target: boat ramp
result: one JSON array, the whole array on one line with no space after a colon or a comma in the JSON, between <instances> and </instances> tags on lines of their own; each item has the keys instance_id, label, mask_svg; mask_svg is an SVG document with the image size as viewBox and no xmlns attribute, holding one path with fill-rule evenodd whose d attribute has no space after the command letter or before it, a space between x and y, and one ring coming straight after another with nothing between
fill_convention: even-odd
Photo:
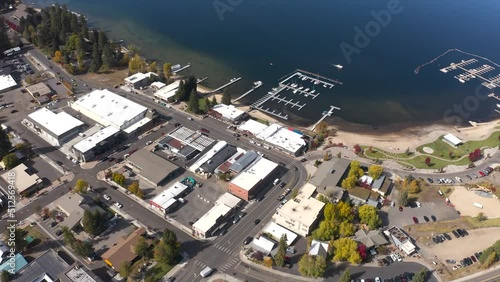
<instances>
[{"instance_id":1,"label":"boat ramp","mask_svg":"<svg viewBox=\"0 0 500 282\"><path fill-rule=\"evenodd\" d=\"M206 93L207 94L212 94L218 92L223 89L234 83L235 83L242 79L242 77L237 77L239 78L233 78L227 83L211 91Z\"/></svg>"}]
</instances>

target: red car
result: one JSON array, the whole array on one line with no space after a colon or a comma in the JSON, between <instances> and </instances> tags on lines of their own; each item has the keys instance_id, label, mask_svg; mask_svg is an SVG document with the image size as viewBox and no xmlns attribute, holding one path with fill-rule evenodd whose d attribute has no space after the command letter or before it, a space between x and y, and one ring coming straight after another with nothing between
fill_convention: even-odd
<instances>
[{"instance_id":1,"label":"red car","mask_svg":"<svg viewBox=\"0 0 500 282\"><path fill-rule=\"evenodd\" d=\"M402 212L403 211L403 207L401 206L399 206L399 211Z\"/></svg>"},{"instance_id":2,"label":"red car","mask_svg":"<svg viewBox=\"0 0 500 282\"><path fill-rule=\"evenodd\" d=\"M415 217L412 218L414 223L417 224L419 223L418 219Z\"/></svg>"},{"instance_id":3,"label":"red car","mask_svg":"<svg viewBox=\"0 0 500 282\"><path fill-rule=\"evenodd\" d=\"M205 133L210 133L210 131L204 128L201 128L201 131Z\"/></svg>"}]
</instances>

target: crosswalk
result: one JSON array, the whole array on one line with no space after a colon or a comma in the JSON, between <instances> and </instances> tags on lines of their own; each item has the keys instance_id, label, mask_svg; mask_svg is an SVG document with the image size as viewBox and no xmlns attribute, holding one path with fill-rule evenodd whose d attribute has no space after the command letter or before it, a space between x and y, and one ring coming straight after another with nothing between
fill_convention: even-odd
<instances>
[{"instance_id":1,"label":"crosswalk","mask_svg":"<svg viewBox=\"0 0 500 282\"><path fill-rule=\"evenodd\" d=\"M223 245L218 244L214 244L213 247L228 254L232 256L236 255L239 253L236 251L231 251L228 247L224 247Z\"/></svg>"},{"instance_id":2,"label":"crosswalk","mask_svg":"<svg viewBox=\"0 0 500 282\"><path fill-rule=\"evenodd\" d=\"M231 258L226 261L225 262L222 266L218 268L218 270L223 272L227 270L232 268L233 266L239 262L239 259L234 257L235 258ZM197 260L195 263L196 267L200 269L203 269L208 266L206 264L202 262Z\"/></svg>"}]
</instances>

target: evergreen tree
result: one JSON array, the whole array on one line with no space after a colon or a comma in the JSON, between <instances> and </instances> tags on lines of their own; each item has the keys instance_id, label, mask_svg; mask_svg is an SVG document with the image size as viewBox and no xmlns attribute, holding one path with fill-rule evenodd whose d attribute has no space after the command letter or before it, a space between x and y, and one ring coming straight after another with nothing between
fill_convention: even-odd
<instances>
[{"instance_id":1,"label":"evergreen tree","mask_svg":"<svg viewBox=\"0 0 500 282\"><path fill-rule=\"evenodd\" d=\"M195 89L194 91L194 88L189 97L188 107L188 111L189 111L196 114L199 112L199 104L198 97Z\"/></svg>"},{"instance_id":2,"label":"evergreen tree","mask_svg":"<svg viewBox=\"0 0 500 282\"><path fill-rule=\"evenodd\" d=\"M212 108L218 104L217 100L215 96L213 96L211 103L211 108Z\"/></svg>"},{"instance_id":3,"label":"evergreen tree","mask_svg":"<svg viewBox=\"0 0 500 282\"><path fill-rule=\"evenodd\" d=\"M287 241L286 234L284 234L280 239L279 243L278 244L278 249L276 254L274 257L274 261L277 266L283 267L285 263L285 259L287 250Z\"/></svg>"},{"instance_id":4,"label":"evergreen tree","mask_svg":"<svg viewBox=\"0 0 500 282\"><path fill-rule=\"evenodd\" d=\"M207 113L211 108L211 103L208 97L205 97L205 113Z\"/></svg>"},{"instance_id":5,"label":"evergreen tree","mask_svg":"<svg viewBox=\"0 0 500 282\"><path fill-rule=\"evenodd\" d=\"M89 70L92 72L96 72L100 69L102 64L101 59L100 53L98 48L98 44L94 42L93 47L93 56Z\"/></svg>"},{"instance_id":6,"label":"evergreen tree","mask_svg":"<svg viewBox=\"0 0 500 282\"><path fill-rule=\"evenodd\" d=\"M399 201L401 206L407 207L408 205L408 191L406 190L404 190L401 195Z\"/></svg>"},{"instance_id":7,"label":"evergreen tree","mask_svg":"<svg viewBox=\"0 0 500 282\"><path fill-rule=\"evenodd\" d=\"M7 154L8 154L11 149L12 149L12 145L7 134L4 129L0 128L0 158L2 158Z\"/></svg>"},{"instance_id":8,"label":"evergreen tree","mask_svg":"<svg viewBox=\"0 0 500 282\"><path fill-rule=\"evenodd\" d=\"M106 43L108 43L108 39L105 33L101 29L98 34L98 45L100 50L103 50Z\"/></svg>"},{"instance_id":9,"label":"evergreen tree","mask_svg":"<svg viewBox=\"0 0 500 282\"><path fill-rule=\"evenodd\" d=\"M167 244L172 245L178 244L177 243L177 237L175 233L171 230L167 228L166 228L163 233L162 237L162 241Z\"/></svg>"},{"instance_id":10,"label":"evergreen tree","mask_svg":"<svg viewBox=\"0 0 500 282\"><path fill-rule=\"evenodd\" d=\"M223 95L221 99L221 103L226 105L230 105L231 103L231 96L228 91L226 87L223 92Z\"/></svg>"},{"instance_id":11,"label":"evergreen tree","mask_svg":"<svg viewBox=\"0 0 500 282\"><path fill-rule=\"evenodd\" d=\"M112 52L109 46L109 44L105 44L104 47L104 49L102 51L102 69L105 71L110 70L108 69L114 66L114 60Z\"/></svg>"}]
</instances>

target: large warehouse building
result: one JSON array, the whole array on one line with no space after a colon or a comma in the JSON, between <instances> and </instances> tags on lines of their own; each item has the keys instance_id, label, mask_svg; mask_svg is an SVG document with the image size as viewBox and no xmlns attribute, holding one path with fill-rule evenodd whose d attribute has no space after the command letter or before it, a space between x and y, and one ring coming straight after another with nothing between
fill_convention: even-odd
<instances>
[{"instance_id":1,"label":"large warehouse building","mask_svg":"<svg viewBox=\"0 0 500 282\"><path fill-rule=\"evenodd\" d=\"M42 108L30 114L23 122L23 124L38 132L44 139L54 146L60 146L78 135L83 125L83 122L64 112L55 113L45 108Z\"/></svg>"},{"instance_id":2,"label":"large warehouse building","mask_svg":"<svg viewBox=\"0 0 500 282\"><path fill-rule=\"evenodd\" d=\"M244 200L248 201L261 191L265 186L272 182L273 173L278 166L278 164L271 161L265 158L261 158L248 168L233 179L229 184L229 192L239 197Z\"/></svg>"},{"instance_id":3,"label":"large warehouse building","mask_svg":"<svg viewBox=\"0 0 500 282\"><path fill-rule=\"evenodd\" d=\"M129 134L148 123L151 119L147 114L148 109L143 106L105 89L103 90L95 90L83 96L77 100L69 102L70 107L106 127L108 126L112 126L128 134Z\"/></svg>"}]
</instances>

